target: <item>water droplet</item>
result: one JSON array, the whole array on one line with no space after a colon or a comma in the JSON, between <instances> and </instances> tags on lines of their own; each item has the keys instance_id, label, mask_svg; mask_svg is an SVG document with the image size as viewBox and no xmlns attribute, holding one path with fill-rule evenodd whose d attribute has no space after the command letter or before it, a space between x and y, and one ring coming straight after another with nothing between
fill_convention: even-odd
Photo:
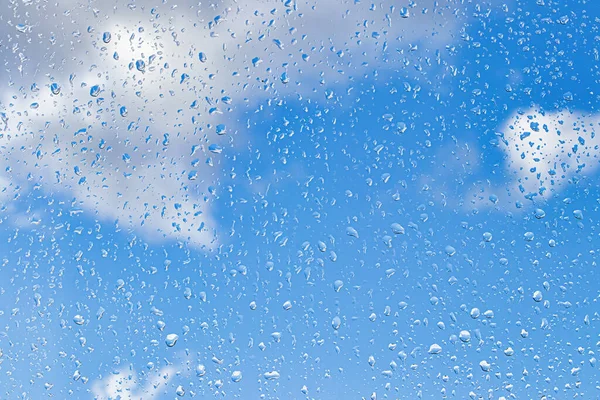
<instances>
[{"instance_id":1,"label":"water droplet","mask_svg":"<svg viewBox=\"0 0 600 400\"><path fill-rule=\"evenodd\" d=\"M222 147L217 144L211 144L208 149L209 151L213 153L218 154L222 153L223 149Z\"/></svg>"},{"instance_id":2,"label":"water droplet","mask_svg":"<svg viewBox=\"0 0 600 400\"><path fill-rule=\"evenodd\" d=\"M479 363L481 369L485 372L489 372L491 368L491 366L488 361L484 360Z\"/></svg>"},{"instance_id":3,"label":"water droplet","mask_svg":"<svg viewBox=\"0 0 600 400\"><path fill-rule=\"evenodd\" d=\"M143 60L137 60L135 64L136 65L136 69L141 72L145 72L146 64Z\"/></svg>"},{"instance_id":4,"label":"water droplet","mask_svg":"<svg viewBox=\"0 0 600 400\"><path fill-rule=\"evenodd\" d=\"M280 376L279 372L275 371L271 371L273 372L265 372L264 374L264 378L268 380L275 380L280 378Z\"/></svg>"},{"instance_id":5,"label":"water droplet","mask_svg":"<svg viewBox=\"0 0 600 400\"><path fill-rule=\"evenodd\" d=\"M370 355L368 358L368 363L372 368L376 364L376 360L375 360L374 356Z\"/></svg>"},{"instance_id":6,"label":"water droplet","mask_svg":"<svg viewBox=\"0 0 600 400\"><path fill-rule=\"evenodd\" d=\"M358 232L352 227L347 227L346 229L346 233L347 235L352 237L359 238Z\"/></svg>"},{"instance_id":7,"label":"water droplet","mask_svg":"<svg viewBox=\"0 0 600 400\"><path fill-rule=\"evenodd\" d=\"M101 90L99 85L95 85L91 87L90 92L90 96L95 97L97 97L100 93Z\"/></svg>"},{"instance_id":8,"label":"water droplet","mask_svg":"<svg viewBox=\"0 0 600 400\"><path fill-rule=\"evenodd\" d=\"M61 88L57 83L52 83L50 86L51 93L54 95L56 95L60 94Z\"/></svg>"},{"instance_id":9,"label":"water droplet","mask_svg":"<svg viewBox=\"0 0 600 400\"><path fill-rule=\"evenodd\" d=\"M539 302L541 302L543 300L543 296L542 292L538 290L534 292L532 297L534 301Z\"/></svg>"},{"instance_id":10,"label":"water droplet","mask_svg":"<svg viewBox=\"0 0 600 400\"><path fill-rule=\"evenodd\" d=\"M227 127L223 124L218 124L216 127L216 133L219 135L225 135L227 133L226 128Z\"/></svg>"},{"instance_id":11,"label":"water droplet","mask_svg":"<svg viewBox=\"0 0 600 400\"><path fill-rule=\"evenodd\" d=\"M334 330L339 330L339 329L341 326L341 320L339 316L335 316L332 320L332 323L331 323Z\"/></svg>"},{"instance_id":12,"label":"water droplet","mask_svg":"<svg viewBox=\"0 0 600 400\"><path fill-rule=\"evenodd\" d=\"M176 389L176 395L180 397L183 397L185 395L185 391L183 387L184 386L179 385Z\"/></svg>"},{"instance_id":13,"label":"water droplet","mask_svg":"<svg viewBox=\"0 0 600 400\"><path fill-rule=\"evenodd\" d=\"M112 36L110 32L104 32L102 38L103 42L107 44L110 43Z\"/></svg>"},{"instance_id":14,"label":"water droplet","mask_svg":"<svg viewBox=\"0 0 600 400\"><path fill-rule=\"evenodd\" d=\"M471 336L470 332L466 330L462 330L459 334L459 338L461 341L466 343L470 341L471 340Z\"/></svg>"},{"instance_id":15,"label":"water droplet","mask_svg":"<svg viewBox=\"0 0 600 400\"><path fill-rule=\"evenodd\" d=\"M473 319L475 319L479 318L480 314L480 310L476 307L471 310L470 315Z\"/></svg>"},{"instance_id":16,"label":"water droplet","mask_svg":"<svg viewBox=\"0 0 600 400\"><path fill-rule=\"evenodd\" d=\"M255 57L252 59L252 63L254 67L257 67L261 62L262 64L262 60L259 57Z\"/></svg>"},{"instance_id":17,"label":"water droplet","mask_svg":"<svg viewBox=\"0 0 600 400\"><path fill-rule=\"evenodd\" d=\"M343 285L343 281L339 280L336 280L333 285L335 292L339 292L342 288L344 284Z\"/></svg>"},{"instance_id":18,"label":"water droplet","mask_svg":"<svg viewBox=\"0 0 600 400\"><path fill-rule=\"evenodd\" d=\"M291 309L292 307L292 303L289 301L285 301L283 305L283 309L287 311Z\"/></svg>"},{"instance_id":19,"label":"water droplet","mask_svg":"<svg viewBox=\"0 0 600 400\"><path fill-rule=\"evenodd\" d=\"M542 209L539 208L534 211L534 215L536 219L543 219L546 215L545 211Z\"/></svg>"},{"instance_id":20,"label":"water droplet","mask_svg":"<svg viewBox=\"0 0 600 400\"><path fill-rule=\"evenodd\" d=\"M391 229L394 234L404 234L405 232L405 230L403 226L397 223L392 223L391 225Z\"/></svg>"},{"instance_id":21,"label":"water droplet","mask_svg":"<svg viewBox=\"0 0 600 400\"><path fill-rule=\"evenodd\" d=\"M489 232L485 232L483 235L483 239L485 242L489 242L492 241L492 237L493 238L491 233Z\"/></svg>"},{"instance_id":22,"label":"water droplet","mask_svg":"<svg viewBox=\"0 0 600 400\"><path fill-rule=\"evenodd\" d=\"M200 62L205 63L207 61L207 57L205 53L201 52L199 52L198 57Z\"/></svg>"},{"instance_id":23,"label":"water droplet","mask_svg":"<svg viewBox=\"0 0 600 400\"><path fill-rule=\"evenodd\" d=\"M327 250L327 247L325 243L321 241L318 241L317 246L319 250L319 251L324 252Z\"/></svg>"},{"instance_id":24,"label":"water droplet","mask_svg":"<svg viewBox=\"0 0 600 400\"><path fill-rule=\"evenodd\" d=\"M201 377L205 375L206 373L206 367L202 364L200 364L196 366L196 375L199 377Z\"/></svg>"},{"instance_id":25,"label":"water droplet","mask_svg":"<svg viewBox=\"0 0 600 400\"><path fill-rule=\"evenodd\" d=\"M85 322L85 320L83 316L79 315L75 315L73 319L73 322L78 325L83 325Z\"/></svg>"},{"instance_id":26,"label":"water droplet","mask_svg":"<svg viewBox=\"0 0 600 400\"><path fill-rule=\"evenodd\" d=\"M527 241L533 241L535 237L536 236L532 233L534 232L526 232L524 235L524 239Z\"/></svg>"},{"instance_id":27,"label":"water droplet","mask_svg":"<svg viewBox=\"0 0 600 400\"><path fill-rule=\"evenodd\" d=\"M242 375L241 371L234 371L231 376L231 380L236 383L241 381L242 379Z\"/></svg>"},{"instance_id":28,"label":"water droplet","mask_svg":"<svg viewBox=\"0 0 600 400\"><path fill-rule=\"evenodd\" d=\"M430 354L440 354L442 351L442 347L437 344L432 344L429 349L428 352Z\"/></svg>"},{"instance_id":29,"label":"water droplet","mask_svg":"<svg viewBox=\"0 0 600 400\"><path fill-rule=\"evenodd\" d=\"M449 245L445 247L445 253L450 257L455 255L456 253L456 252L455 248Z\"/></svg>"},{"instance_id":30,"label":"water droplet","mask_svg":"<svg viewBox=\"0 0 600 400\"><path fill-rule=\"evenodd\" d=\"M122 117L128 116L127 115L128 112L127 109L125 106L121 106L119 112Z\"/></svg>"},{"instance_id":31,"label":"water droplet","mask_svg":"<svg viewBox=\"0 0 600 400\"><path fill-rule=\"evenodd\" d=\"M165 342L168 347L173 347L177 342L179 338L177 334L168 334L166 337Z\"/></svg>"}]
</instances>

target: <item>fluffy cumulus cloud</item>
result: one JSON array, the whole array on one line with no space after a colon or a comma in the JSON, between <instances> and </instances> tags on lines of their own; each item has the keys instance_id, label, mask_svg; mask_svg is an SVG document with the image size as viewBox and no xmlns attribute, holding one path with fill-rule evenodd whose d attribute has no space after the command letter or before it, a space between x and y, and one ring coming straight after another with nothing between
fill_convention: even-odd
<instances>
[{"instance_id":1,"label":"fluffy cumulus cloud","mask_svg":"<svg viewBox=\"0 0 600 400\"><path fill-rule=\"evenodd\" d=\"M0 11L6 43L0 48L5 64L0 133L0 201L7 210L11 203L35 190L66 200L96 219L133 227L149 239L169 238L188 241L195 246L210 248L218 244L213 197L220 178L235 175L224 154L233 151L244 135L243 113L256 102L301 94L322 96L327 86L334 86L364 72L366 64L384 64L387 58L394 58L393 67L410 65L410 58L451 41L463 18L452 1L421 1L406 8L391 2L383 3L332 1L310 3L291 1L200 2L188 0L155 2L87 1L66 0L55 4L34 0L16 3Z\"/></svg>"},{"instance_id":2,"label":"fluffy cumulus cloud","mask_svg":"<svg viewBox=\"0 0 600 400\"><path fill-rule=\"evenodd\" d=\"M536 108L523 111L519 111L510 116L498 130L499 144L505 156L505 185L488 187L476 195L476 202L480 204L523 204L527 201L541 201L550 198L565 189L567 185L573 184L597 170L599 163L600 139L597 134L600 129L600 115L571 111L546 112Z\"/></svg>"},{"instance_id":3,"label":"fluffy cumulus cloud","mask_svg":"<svg viewBox=\"0 0 600 400\"><path fill-rule=\"evenodd\" d=\"M143 379L136 374L135 371L129 372L125 370L107 376L106 378L93 382L92 387L92 392L94 400L129 400L150 399L159 398L160 394L164 390L175 374L175 369L168 367L164 367L152 375L147 376Z\"/></svg>"}]
</instances>

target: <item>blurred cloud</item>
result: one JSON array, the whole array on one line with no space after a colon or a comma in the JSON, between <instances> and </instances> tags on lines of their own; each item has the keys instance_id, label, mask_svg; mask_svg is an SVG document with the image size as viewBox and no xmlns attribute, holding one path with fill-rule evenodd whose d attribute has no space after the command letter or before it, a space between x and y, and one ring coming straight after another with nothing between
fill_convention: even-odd
<instances>
[{"instance_id":1,"label":"blurred cloud","mask_svg":"<svg viewBox=\"0 0 600 400\"><path fill-rule=\"evenodd\" d=\"M121 371L117 374L112 374L101 380L98 380L92 383L92 392L95 400L127 400L150 399L155 398L168 384L176 372L174 368L170 367L164 367L159 370L154 377L146 377L146 382L142 385L135 371L129 372L125 370Z\"/></svg>"},{"instance_id":2,"label":"blurred cloud","mask_svg":"<svg viewBox=\"0 0 600 400\"><path fill-rule=\"evenodd\" d=\"M77 200L79 206L103 221L116 220L141 232L148 239L168 238L187 241L197 247L213 248L217 244L215 211L212 199L217 184L229 170L223 154L243 141L245 125L241 120L248 107L266 99L280 101L283 97L300 94L322 96L326 86L341 84L370 65L411 70L411 62L454 39L464 18L452 2L423 1L412 7L398 7L392 2L374 4L339 1L318 2L313 5L288 1L223 2L216 5L187 1L157 5L152 2L99 2L92 7L86 2L67 0L54 7L38 2L18 3L1 15L8 40L2 51L7 64L9 85L1 102L5 127L1 135L0 201L6 203L34 188Z\"/></svg>"},{"instance_id":3,"label":"blurred cloud","mask_svg":"<svg viewBox=\"0 0 600 400\"><path fill-rule=\"evenodd\" d=\"M489 206L495 204L512 204L523 203L528 200L534 201L547 199L559 193L569 185L596 171L599 165L600 138L595 134L600 125L600 116L578 112L565 111L547 112L534 108L524 111L514 112L498 130L500 147L505 155L505 183L500 186L490 185L475 196L474 204L482 206Z\"/></svg>"}]
</instances>

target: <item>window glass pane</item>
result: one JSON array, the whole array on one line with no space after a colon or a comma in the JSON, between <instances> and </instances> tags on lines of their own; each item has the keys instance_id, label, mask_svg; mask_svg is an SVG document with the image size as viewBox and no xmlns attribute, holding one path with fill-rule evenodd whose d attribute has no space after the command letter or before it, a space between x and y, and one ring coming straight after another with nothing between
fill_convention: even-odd
<instances>
[{"instance_id":1,"label":"window glass pane","mask_svg":"<svg viewBox=\"0 0 600 400\"><path fill-rule=\"evenodd\" d=\"M337 399L538 399L597 398L600 389L598 280L599 160L598 61L600 10L595 1L523 0L403 0L399 1L293 0L202 1L194 0L10 0L1 6L0 184L0 399L157 399L190 398Z\"/></svg>"}]
</instances>

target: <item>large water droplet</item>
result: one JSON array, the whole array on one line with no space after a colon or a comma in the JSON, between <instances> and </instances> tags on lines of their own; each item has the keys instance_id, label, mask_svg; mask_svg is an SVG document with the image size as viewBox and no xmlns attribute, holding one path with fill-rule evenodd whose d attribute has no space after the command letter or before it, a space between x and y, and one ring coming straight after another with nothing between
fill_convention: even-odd
<instances>
[{"instance_id":1,"label":"large water droplet","mask_svg":"<svg viewBox=\"0 0 600 400\"><path fill-rule=\"evenodd\" d=\"M268 380L273 380L281 378L279 372L275 371L270 371L272 372L265 372L264 374L264 378Z\"/></svg>"},{"instance_id":2,"label":"large water droplet","mask_svg":"<svg viewBox=\"0 0 600 400\"><path fill-rule=\"evenodd\" d=\"M339 330L339 329L341 325L341 320L339 316L335 316L332 320L332 323L331 323L334 330Z\"/></svg>"},{"instance_id":3,"label":"large water droplet","mask_svg":"<svg viewBox=\"0 0 600 400\"><path fill-rule=\"evenodd\" d=\"M442 351L442 347L437 344L432 344L429 349L428 352L430 354L440 354Z\"/></svg>"},{"instance_id":4,"label":"large water droplet","mask_svg":"<svg viewBox=\"0 0 600 400\"><path fill-rule=\"evenodd\" d=\"M359 238L359 235L356 229L352 227L347 227L346 229L346 233L347 235L352 237Z\"/></svg>"},{"instance_id":5,"label":"large water droplet","mask_svg":"<svg viewBox=\"0 0 600 400\"><path fill-rule=\"evenodd\" d=\"M466 330L462 330L459 334L459 338L461 341L466 343L470 341L471 340L471 336L470 332Z\"/></svg>"},{"instance_id":6,"label":"large water droplet","mask_svg":"<svg viewBox=\"0 0 600 400\"><path fill-rule=\"evenodd\" d=\"M50 86L51 93L54 95L56 95L60 94L61 89L58 83L52 83Z\"/></svg>"},{"instance_id":7,"label":"large water droplet","mask_svg":"<svg viewBox=\"0 0 600 400\"><path fill-rule=\"evenodd\" d=\"M241 371L234 371L231 376L231 380L234 382L240 382L242 379L242 375Z\"/></svg>"},{"instance_id":8,"label":"large water droplet","mask_svg":"<svg viewBox=\"0 0 600 400\"><path fill-rule=\"evenodd\" d=\"M333 285L335 292L339 292L342 289L343 285L343 281L339 280L336 280Z\"/></svg>"},{"instance_id":9,"label":"large water droplet","mask_svg":"<svg viewBox=\"0 0 600 400\"><path fill-rule=\"evenodd\" d=\"M91 87L90 92L90 96L95 97L97 97L100 93L101 90L99 85L95 85Z\"/></svg>"},{"instance_id":10,"label":"large water droplet","mask_svg":"<svg viewBox=\"0 0 600 400\"><path fill-rule=\"evenodd\" d=\"M177 334L168 334L166 337L165 342L168 347L173 347L177 342L179 338Z\"/></svg>"},{"instance_id":11,"label":"large water droplet","mask_svg":"<svg viewBox=\"0 0 600 400\"><path fill-rule=\"evenodd\" d=\"M456 252L455 248L449 245L445 247L445 253L450 257L455 255L456 253Z\"/></svg>"}]
</instances>

